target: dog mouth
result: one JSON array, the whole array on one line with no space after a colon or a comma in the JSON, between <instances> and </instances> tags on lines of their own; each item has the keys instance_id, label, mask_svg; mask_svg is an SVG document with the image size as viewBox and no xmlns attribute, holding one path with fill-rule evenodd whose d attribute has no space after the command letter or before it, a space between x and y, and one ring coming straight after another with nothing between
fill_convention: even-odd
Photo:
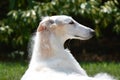
<instances>
[{"instance_id":1,"label":"dog mouth","mask_svg":"<svg viewBox=\"0 0 120 80\"><path fill-rule=\"evenodd\" d=\"M82 37L84 36L74 35L74 37L76 37L78 39L83 40L87 40L91 38L92 38L92 36Z\"/></svg>"},{"instance_id":2,"label":"dog mouth","mask_svg":"<svg viewBox=\"0 0 120 80\"><path fill-rule=\"evenodd\" d=\"M75 37L79 37L81 36L75 35L73 36Z\"/></svg>"}]
</instances>

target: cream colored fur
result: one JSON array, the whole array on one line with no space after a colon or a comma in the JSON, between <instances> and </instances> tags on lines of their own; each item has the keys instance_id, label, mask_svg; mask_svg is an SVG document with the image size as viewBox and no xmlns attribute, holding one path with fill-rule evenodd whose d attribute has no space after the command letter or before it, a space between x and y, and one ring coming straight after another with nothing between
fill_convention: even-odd
<instances>
[{"instance_id":1,"label":"cream colored fur","mask_svg":"<svg viewBox=\"0 0 120 80\"><path fill-rule=\"evenodd\" d=\"M35 41L33 48L32 57L30 62L29 67L21 79L22 80L114 80L113 77L110 76L102 73L97 75L94 77L89 77L85 71L79 64L72 55L69 51L64 49L63 45L66 40L70 38L75 38L83 40L86 40L92 37L94 35L90 34L94 32L95 31L78 23L75 20L68 16L62 15L59 16L53 16L44 18L40 23L37 29L36 36L35 34L34 43Z\"/></svg>"}]
</instances>

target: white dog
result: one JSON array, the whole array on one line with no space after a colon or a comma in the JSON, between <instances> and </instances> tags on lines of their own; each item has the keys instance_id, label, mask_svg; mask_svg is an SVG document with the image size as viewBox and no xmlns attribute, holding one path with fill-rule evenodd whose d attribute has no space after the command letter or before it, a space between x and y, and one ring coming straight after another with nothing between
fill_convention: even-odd
<instances>
[{"instance_id":1,"label":"white dog","mask_svg":"<svg viewBox=\"0 0 120 80\"><path fill-rule=\"evenodd\" d=\"M66 40L72 38L76 38L82 40L86 40L92 37L94 33L94 30L93 30L78 23L75 20L68 16L62 15L58 16L45 17L42 21L41 21L37 29L36 35L34 41L35 42L33 48L32 57L29 66L28 70L26 71L21 80L115 80L110 76L106 74L99 74L93 77L89 77L86 73L84 69L80 67L79 63L76 61L69 51L64 49L63 45Z\"/></svg>"}]
</instances>

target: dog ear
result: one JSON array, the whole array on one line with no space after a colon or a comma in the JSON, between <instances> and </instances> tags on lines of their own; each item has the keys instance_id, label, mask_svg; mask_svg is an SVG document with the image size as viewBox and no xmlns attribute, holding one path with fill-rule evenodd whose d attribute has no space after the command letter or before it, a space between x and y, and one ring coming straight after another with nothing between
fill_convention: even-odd
<instances>
[{"instance_id":1,"label":"dog ear","mask_svg":"<svg viewBox=\"0 0 120 80\"><path fill-rule=\"evenodd\" d=\"M37 29L37 32L40 32L45 30L46 29L45 25L41 24L40 23Z\"/></svg>"},{"instance_id":2,"label":"dog ear","mask_svg":"<svg viewBox=\"0 0 120 80\"><path fill-rule=\"evenodd\" d=\"M42 22L41 21L38 27L37 32L39 32L43 31L47 29L46 26L49 26L49 29L53 23L54 25L54 20L48 19L48 17L44 18L47 19Z\"/></svg>"}]
</instances>

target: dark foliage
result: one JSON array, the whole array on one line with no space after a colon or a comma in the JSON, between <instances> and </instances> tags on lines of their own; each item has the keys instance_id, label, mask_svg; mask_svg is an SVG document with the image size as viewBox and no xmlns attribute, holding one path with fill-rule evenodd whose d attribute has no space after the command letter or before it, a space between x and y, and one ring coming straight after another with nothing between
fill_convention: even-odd
<instances>
[{"instance_id":1,"label":"dark foliage","mask_svg":"<svg viewBox=\"0 0 120 80\"><path fill-rule=\"evenodd\" d=\"M100 44L99 40L104 42L104 41L109 42L108 44L109 46L112 42L115 48L116 47L117 47L115 51L117 50L118 46L120 46L119 39L120 41L120 4L119 0L8 0L6 1L0 1L0 26L0 54L1 52L0 56L9 56L14 58L18 58L22 57L26 58L28 54L27 53L27 47L29 39L31 36L31 34L35 32L38 25L40 21L40 18L44 16L58 15L63 14L72 16L73 18L82 24L92 28L95 29L96 33L96 38L92 41L88 42L91 43L93 43L93 47L99 46L101 45L94 45L97 43ZM107 45L103 45L103 52L101 52L102 54L104 51L107 47L106 46L104 50L104 47ZM76 49L74 53L80 53L80 51L76 52ZM100 51L101 49L97 48L95 51L99 50ZM92 52L95 53L99 53L99 52ZM92 42L97 42L95 43ZM89 46L88 44L87 47ZM116 42L117 40L117 44Z\"/></svg>"}]
</instances>

